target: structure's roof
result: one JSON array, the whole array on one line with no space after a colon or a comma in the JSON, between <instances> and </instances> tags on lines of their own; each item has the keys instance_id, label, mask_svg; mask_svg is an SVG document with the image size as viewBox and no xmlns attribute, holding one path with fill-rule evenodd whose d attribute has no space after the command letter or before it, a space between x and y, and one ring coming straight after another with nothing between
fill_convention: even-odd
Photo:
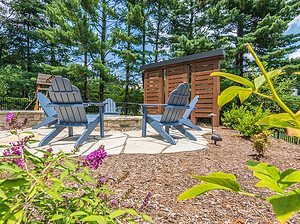
<instances>
[{"instance_id":1,"label":"structure's roof","mask_svg":"<svg viewBox=\"0 0 300 224\"><path fill-rule=\"evenodd\" d=\"M178 58L168 60L150 64L141 66L140 68L140 72L141 71L148 69L152 69L153 68L166 66L191 61L207 58L211 57L220 56L221 58L225 58L225 53L224 49L220 49L216 50L205 52L200 53L186 56Z\"/></svg>"}]
</instances>

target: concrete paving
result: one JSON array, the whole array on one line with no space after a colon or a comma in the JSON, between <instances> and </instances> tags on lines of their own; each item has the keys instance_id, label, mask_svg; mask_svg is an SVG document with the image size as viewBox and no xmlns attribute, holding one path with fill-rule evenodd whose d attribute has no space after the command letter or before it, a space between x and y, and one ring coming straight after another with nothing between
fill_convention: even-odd
<instances>
[{"instance_id":1,"label":"concrete paving","mask_svg":"<svg viewBox=\"0 0 300 224\"><path fill-rule=\"evenodd\" d=\"M116 130L105 131L105 137L101 138L100 137L99 129L94 130L77 153L75 155L86 155L95 150L102 144L104 145L108 155L127 153L143 153L147 154L166 153L170 153L186 151L200 150L207 147L208 142L202 135L206 133L211 133L211 129L202 128L202 131L198 131L186 128L197 138L197 141L190 140L180 133L179 131L170 129L170 135L176 140L176 145L170 144L165 140L154 130L149 125L147 128L147 137L142 137L142 130L122 131L114 131ZM62 132L46 146L38 147L39 142L30 144L30 151L38 156L42 154L35 150L35 148L40 149L46 149L52 147L54 154L60 150L66 152L70 152L74 147L76 140L80 137L84 130L84 127L76 127L74 130L74 134L72 137L68 137L68 130L66 129ZM42 127L42 128L35 130L30 129L26 130L34 133L36 140L41 140L52 131L53 128ZM0 131L0 145L8 145L9 142L17 140L16 136L13 136L5 130ZM5 148L0 148L0 156L2 153ZM23 134L22 136L29 135L27 134Z\"/></svg>"}]
</instances>

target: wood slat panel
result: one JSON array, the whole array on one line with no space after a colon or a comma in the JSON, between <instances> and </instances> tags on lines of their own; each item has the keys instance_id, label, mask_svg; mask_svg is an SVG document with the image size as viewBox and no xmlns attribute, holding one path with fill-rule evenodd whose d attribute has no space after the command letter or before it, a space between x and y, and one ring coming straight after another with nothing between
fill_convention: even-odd
<instances>
[{"instance_id":1,"label":"wood slat panel","mask_svg":"<svg viewBox=\"0 0 300 224\"><path fill-rule=\"evenodd\" d=\"M213 84L213 79L211 78L212 79L207 79L199 81L196 82L196 86L204 84Z\"/></svg>"},{"instance_id":2,"label":"wood slat panel","mask_svg":"<svg viewBox=\"0 0 300 224\"><path fill-rule=\"evenodd\" d=\"M212 107L211 109L206 109L200 108L199 110L197 106L197 110L196 113L201 113L205 112L212 113L213 111Z\"/></svg>"},{"instance_id":3,"label":"wood slat panel","mask_svg":"<svg viewBox=\"0 0 300 224\"><path fill-rule=\"evenodd\" d=\"M213 99L212 98L210 99L204 99L198 100L199 104L205 103L203 104L207 103L211 103L212 104L213 103ZM197 105L198 105L198 104L197 103Z\"/></svg>"},{"instance_id":4,"label":"wood slat panel","mask_svg":"<svg viewBox=\"0 0 300 224\"><path fill-rule=\"evenodd\" d=\"M198 67L198 66L211 65L214 63L214 60L208 59L210 60L205 60L193 62L194 64L195 62L195 66Z\"/></svg>"},{"instance_id":5,"label":"wood slat panel","mask_svg":"<svg viewBox=\"0 0 300 224\"><path fill-rule=\"evenodd\" d=\"M169 76L169 80L178 80L178 79L182 80L183 79L182 74L177 74L179 75L175 75Z\"/></svg>"},{"instance_id":6,"label":"wood slat panel","mask_svg":"<svg viewBox=\"0 0 300 224\"><path fill-rule=\"evenodd\" d=\"M213 85L200 85L198 86L197 84L196 89L197 90L208 89L212 89L213 87Z\"/></svg>"},{"instance_id":7,"label":"wood slat panel","mask_svg":"<svg viewBox=\"0 0 300 224\"><path fill-rule=\"evenodd\" d=\"M198 76L194 78L195 84L199 81L208 80L213 80L213 77L209 75L204 75L206 76Z\"/></svg>"},{"instance_id":8,"label":"wood slat panel","mask_svg":"<svg viewBox=\"0 0 300 224\"><path fill-rule=\"evenodd\" d=\"M208 65L206 66L202 66L196 67L196 68L195 72L208 71L213 70L214 69L214 65Z\"/></svg>"},{"instance_id":9,"label":"wood slat panel","mask_svg":"<svg viewBox=\"0 0 300 224\"><path fill-rule=\"evenodd\" d=\"M212 90L196 90L196 94L198 95L202 95L204 93L212 93Z\"/></svg>"}]
</instances>

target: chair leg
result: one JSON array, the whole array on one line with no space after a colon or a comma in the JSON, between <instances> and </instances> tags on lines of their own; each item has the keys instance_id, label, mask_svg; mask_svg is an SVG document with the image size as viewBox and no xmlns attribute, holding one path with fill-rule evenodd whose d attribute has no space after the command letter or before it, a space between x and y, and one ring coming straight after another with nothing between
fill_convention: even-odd
<instances>
[{"instance_id":1,"label":"chair leg","mask_svg":"<svg viewBox=\"0 0 300 224\"><path fill-rule=\"evenodd\" d=\"M149 125L154 129L165 139L170 143L174 145L176 145L176 143L174 139L164 130L162 125L161 125L156 122L149 122Z\"/></svg>"},{"instance_id":2,"label":"chair leg","mask_svg":"<svg viewBox=\"0 0 300 224\"><path fill-rule=\"evenodd\" d=\"M56 126L53 131L49 134L40 142L39 146L43 146L47 144L61 132L65 127L63 126Z\"/></svg>"},{"instance_id":3,"label":"chair leg","mask_svg":"<svg viewBox=\"0 0 300 224\"><path fill-rule=\"evenodd\" d=\"M181 119L180 122L189 127L196 130L201 131L203 130L199 127L193 124L190 120L186 119Z\"/></svg>"},{"instance_id":4,"label":"chair leg","mask_svg":"<svg viewBox=\"0 0 300 224\"><path fill-rule=\"evenodd\" d=\"M73 136L73 127L68 127L68 129L69 137Z\"/></svg>"},{"instance_id":5,"label":"chair leg","mask_svg":"<svg viewBox=\"0 0 300 224\"><path fill-rule=\"evenodd\" d=\"M193 135L184 128L183 125L178 125L174 126L174 127L187 137L191 140L193 140L197 141L197 140L194 135Z\"/></svg>"},{"instance_id":6,"label":"chair leg","mask_svg":"<svg viewBox=\"0 0 300 224\"><path fill-rule=\"evenodd\" d=\"M165 126L165 130L169 135L169 126Z\"/></svg>"},{"instance_id":7,"label":"chair leg","mask_svg":"<svg viewBox=\"0 0 300 224\"><path fill-rule=\"evenodd\" d=\"M90 123L86 128L84 132L79 138L76 142L74 146L75 149L76 147L84 142L90 134L95 128L98 124L99 123L99 119L97 117L97 119Z\"/></svg>"}]
</instances>

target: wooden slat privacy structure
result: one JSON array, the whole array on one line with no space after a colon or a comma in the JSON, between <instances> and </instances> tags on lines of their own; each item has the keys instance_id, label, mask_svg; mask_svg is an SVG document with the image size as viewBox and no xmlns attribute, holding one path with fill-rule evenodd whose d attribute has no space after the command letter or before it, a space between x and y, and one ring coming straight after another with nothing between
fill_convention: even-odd
<instances>
[{"instance_id":1,"label":"wooden slat privacy structure","mask_svg":"<svg viewBox=\"0 0 300 224\"><path fill-rule=\"evenodd\" d=\"M144 79L147 80L144 84L144 102L146 102L149 104L163 104L164 100L164 76L162 67L157 69L148 69L144 74ZM163 111L162 107L150 107L148 111L149 114L153 114L160 115L164 112Z\"/></svg>"},{"instance_id":2,"label":"wooden slat privacy structure","mask_svg":"<svg viewBox=\"0 0 300 224\"><path fill-rule=\"evenodd\" d=\"M198 103L196 104L197 110L192 112L191 117L191 121L195 124L198 117L207 117L208 114L213 113L217 115L217 116L214 120L213 126L219 126L219 109L217 103L217 99L220 92L220 77L216 76L210 77L211 72L216 72L220 70L220 60L225 58L225 52L223 49L216 50L187 56L146 65L140 67L140 70L144 72L144 104L162 104L166 103L171 92L178 87L180 83L186 82L190 83L191 91L191 100L197 95L199 96ZM163 109L160 107L148 107L148 114L162 115Z\"/></svg>"}]
</instances>

